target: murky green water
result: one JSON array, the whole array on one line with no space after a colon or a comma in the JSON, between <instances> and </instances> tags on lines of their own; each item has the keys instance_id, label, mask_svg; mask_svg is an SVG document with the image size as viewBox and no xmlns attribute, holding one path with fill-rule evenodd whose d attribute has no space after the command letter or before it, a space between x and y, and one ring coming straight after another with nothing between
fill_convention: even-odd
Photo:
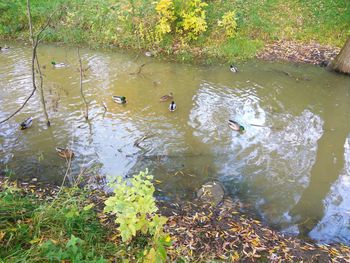
<instances>
[{"instance_id":1,"label":"murky green water","mask_svg":"<svg viewBox=\"0 0 350 263\"><path fill-rule=\"evenodd\" d=\"M328 242L335 241L350 242L350 77L333 74L315 66L255 62L239 65L240 72L234 75L225 67L203 67L161 62L153 58L120 53L85 50L81 51L84 64L90 68L84 81L84 86L90 105L91 120L89 124L83 118L83 105L79 91L78 59L76 49L64 47L40 46L39 55L42 65L46 64L44 83L52 127L48 129L45 124L38 93L18 115L5 124L0 125L0 159L2 168L7 166L15 171L17 176L29 178L34 176L46 181L60 183L66 171L66 161L56 156L55 147L71 147L77 155L72 164L71 179L78 174L92 160L99 164L97 173L128 176L147 167L161 183L157 185L163 198L193 198L196 189L209 180L217 179L224 183L228 194L249 204L265 222L288 233L310 234L312 238ZM28 46L14 44L9 51L0 53L0 119L4 118L18 108L32 89L30 74L30 50ZM174 97L179 109L173 113L168 112L168 103L159 103L159 97L170 92L174 92ZM227 122L231 117L246 126L246 133L240 134L229 129ZM19 131L19 122L30 116L34 116L34 124L29 130ZM128 101L128 105L117 105L111 99L111 95L125 95ZM54 70L50 65L51 60L68 63L71 67ZM134 141L145 135L151 136L141 143L142 149L134 146ZM139 75L133 74L142 63L147 63ZM102 102L107 104L108 110L105 114Z\"/></svg>"}]
</instances>

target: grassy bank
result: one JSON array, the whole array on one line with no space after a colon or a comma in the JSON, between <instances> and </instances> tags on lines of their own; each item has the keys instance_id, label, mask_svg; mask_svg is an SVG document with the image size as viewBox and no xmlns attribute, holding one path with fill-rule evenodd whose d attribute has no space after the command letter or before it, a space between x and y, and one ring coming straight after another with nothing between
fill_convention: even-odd
<instances>
[{"instance_id":1,"label":"grassy bank","mask_svg":"<svg viewBox=\"0 0 350 263\"><path fill-rule=\"evenodd\" d=\"M341 46L350 33L350 4L348 0L299 0L295 1L269 0L248 1L238 0L205 1L197 0L182 1L178 0L161 0L157 1L141 0L123 0L119 1L105 0L100 1L94 0L51 0L31 0L33 21L36 29L40 28L55 10L55 13L46 34L46 41L89 45L95 47L115 46L125 48L151 50L156 54L163 54L185 61L193 61L199 59L207 63L219 62L230 62L254 57L267 43L283 40L288 40L306 43L314 41L324 45ZM0 2L0 39L28 39L28 27L24 0Z\"/></svg>"},{"instance_id":2,"label":"grassy bank","mask_svg":"<svg viewBox=\"0 0 350 263\"><path fill-rule=\"evenodd\" d=\"M350 247L338 244L333 246L319 245L294 238L288 238L268 228L258 221L250 218L239 212L238 205L226 198L222 204L215 207L207 203L156 203L160 209L159 216L155 212L152 183L146 178L130 182L132 186L122 183L115 194L107 197L103 192L74 187L61 189L56 187L31 183L12 182L0 176L0 262L153 262L285 262L346 262L350 260ZM112 209L116 213L109 213Z\"/></svg>"}]
</instances>

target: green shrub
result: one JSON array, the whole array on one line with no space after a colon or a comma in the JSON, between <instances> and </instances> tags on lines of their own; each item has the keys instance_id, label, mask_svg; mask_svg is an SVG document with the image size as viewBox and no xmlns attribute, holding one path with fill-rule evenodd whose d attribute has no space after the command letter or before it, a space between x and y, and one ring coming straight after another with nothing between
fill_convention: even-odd
<instances>
[{"instance_id":1,"label":"green shrub","mask_svg":"<svg viewBox=\"0 0 350 263\"><path fill-rule=\"evenodd\" d=\"M235 11L228 11L230 12L226 12L222 17L222 18L223 19L218 21L218 25L224 29L225 35L229 38L231 38L235 36L237 28L236 16Z\"/></svg>"},{"instance_id":2,"label":"green shrub","mask_svg":"<svg viewBox=\"0 0 350 263\"><path fill-rule=\"evenodd\" d=\"M170 245L170 237L163 232L163 226L167 221L166 217L160 216L156 213L158 209L153 196L155 189L151 181L154 177L148 174L147 169L146 172L141 172L133 177L128 183L120 177L117 178L116 183L113 184L114 191L114 195L108 198L105 202L105 212L110 212L116 216L115 222L119 225L118 229L121 235L123 242L129 243L132 239L138 235L149 235L151 238L150 246L145 250L146 259L150 259L161 262L166 260L166 246Z\"/></svg>"},{"instance_id":3,"label":"green shrub","mask_svg":"<svg viewBox=\"0 0 350 263\"><path fill-rule=\"evenodd\" d=\"M66 245L62 248L58 245L54 244L52 241L48 241L43 244L40 248L41 250L41 254L43 257L51 262L64 262L66 261L78 263L79 262L88 262L101 263L108 262L101 256L97 256L93 250L90 250L84 246L86 242L79 238L72 235L70 239L67 241Z\"/></svg>"}]
</instances>

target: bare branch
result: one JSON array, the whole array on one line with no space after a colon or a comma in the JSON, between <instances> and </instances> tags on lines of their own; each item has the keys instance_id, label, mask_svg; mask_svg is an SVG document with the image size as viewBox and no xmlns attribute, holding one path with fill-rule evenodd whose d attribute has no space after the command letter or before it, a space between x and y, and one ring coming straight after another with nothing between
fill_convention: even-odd
<instances>
[{"instance_id":1,"label":"bare branch","mask_svg":"<svg viewBox=\"0 0 350 263\"><path fill-rule=\"evenodd\" d=\"M79 68L80 74L80 92L83 100L85 104L85 111L84 115L86 120L88 120L88 102L86 100L83 90L83 69L82 62L79 49L78 47Z\"/></svg>"},{"instance_id":2,"label":"bare branch","mask_svg":"<svg viewBox=\"0 0 350 263\"><path fill-rule=\"evenodd\" d=\"M41 41L40 37L42 33L48 26L55 12L52 13L48 19L48 20L36 36L36 38L34 38L33 32L33 28L32 24L30 6L30 0L27 0L27 11L29 28L30 34L30 38L32 45L33 48L31 66L32 78L33 88L31 93L30 94L21 106L13 113L6 118L0 121L0 124L4 123L10 119L23 109L30 99L31 99L35 92L37 88L35 81L35 62L37 63L39 75L41 80L40 85L42 91L42 85L43 81L42 74L40 69L39 62L37 56L37 47L40 41ZM47 113L46 108L45 102L46 101L42 100L45 114L46 116L48 126L50 126L50 124Z\"/></svg>"},{"instance_id":3,"label":"bare branch","mask_svg":"<svg viewBox=\"0 0 350 263\"><path fill-rule=\"evenodd\" d=\"M36 42L34 45L33 49L32 58L32 69L33 89L31 93L28 97L24 102L16 111L6 118L4 120L0 121L0 125L1 124L7 121L14 116L24 108L27 103L34 94L37 88L35 82L35 65L36 51L38 43Z\"/></svg>"},{"instance_id":4,"label":"bare branch","mask_svg":"<svg viewBox=\"0 0 350 263\"><path fill-rule=\"evenodd\" d=\"M142 70L145 65L147 65L147 63L145 63L139 66L137 71L133 73L130 73L130 75L138 75L142 74Z\"/></svg>"},{"instance_id":5,"label":"bare branch","mask_svg":"<svg viewBox=\"0 0 350 263\"><path fill-rule=\"evenodd\" d=\"M44 96L43 83L43 76L41 71L40 64L38 58L38 57L36 54L35 61L36 59L37 68L40 79L40 93L41 103L43 107L43 109L45 116L47 125L49 128L51 124L50 123L49 117L47 111L46 104ZM36 40L36 45L38 44L38 40ZM36 81L34 80L33 80L34 82Z\"/></svg>"}]
</instances>

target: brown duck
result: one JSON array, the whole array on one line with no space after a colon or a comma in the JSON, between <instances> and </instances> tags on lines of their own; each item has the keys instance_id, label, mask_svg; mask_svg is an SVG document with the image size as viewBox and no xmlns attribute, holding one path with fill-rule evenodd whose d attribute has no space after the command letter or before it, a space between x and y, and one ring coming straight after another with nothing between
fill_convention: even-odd
<instances>
[{"instance_id":1,"label":"brown duck","mask_svg":"<svg viewBox=\"0 0 350 263\"><path fill-rule=\"evenodd\" d=\"M64 148L56 147L56 150L59 156L66 159L71 159L75 156L74 155L73 151L67 148Z\"/></svg>"}]
</instances>

